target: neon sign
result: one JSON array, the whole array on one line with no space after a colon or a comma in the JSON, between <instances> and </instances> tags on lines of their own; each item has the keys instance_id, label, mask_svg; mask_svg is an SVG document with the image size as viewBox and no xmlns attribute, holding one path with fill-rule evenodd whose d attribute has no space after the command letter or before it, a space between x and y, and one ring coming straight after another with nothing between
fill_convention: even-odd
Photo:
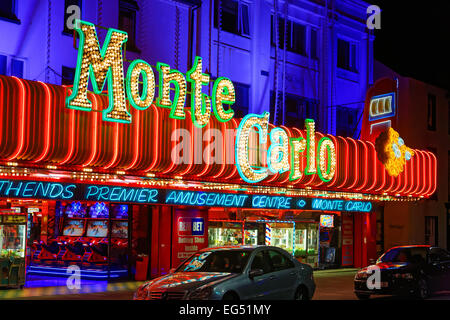
<instances>
[{"instance_id":1,"label":"neon sign","mask_svg":"<svg viewBox=\"0 0 450 320\"><path fill-rule=\"evenodd\" d=\"M124 78L122 46L127 42L128 36L126 32L110 28L102 47L100 48L95 25L78 19L75 24L75 29L79 36L79 43L77 63L72 94L66 98L66 108L88 111L92 111L92 104L87 95L89 78L90 78L95 93L101 94L106 84L109 100L108 108L102 110L102 119L106 121L131 123L132 117L126 106L126 99L136 110L146 110L154 101L156 88L155 77L151 66L145 61L138 59L131 63ZM233 83L228 78L220 77L215 80L211 98L202 92L202 87L209 84L210 76L202 72L202 61L201 57L196 57L193 67L186 73L186 77L178 70L172 69L169 65L158 62L156 68L159 74L157 106L171 109L170 118L177 119L185 119L186 115L184 109L187 91L187 82L191 83L191 115L194 125L200 128L204 127L209 121L212 107L214 114L219 121L224 122L230 121L235 116L231 106L235 101L235 91ZM171 86L174 86L175 94L172 102L170 95ZM142 94L139 93L139 79L142 75ZM229 105L226 110L223 105Z\"/></svg>"},{"instance_id":2,"label":"neon sign","mask_svg":"<svg viewBox=\"0 0 450 320\"><path fill-rule=\"evenodd\" d=\"M235 148L235 152L236 166L241 177L245 181L249 183L255 183L263 180L268 177L269 171L273 173L282 173L290 170L290 174L289 179L292 181L300 179L303 175L312 175L317 173L322 181L328 182L334 177L336 170L336 152L334 143L329 137L324 137L318 141L316 148L315 133L315 124L313 119L305 119L306 135L306 139L302 137L298 138L289 138L285 130L279 127L272 129L270 133L270 138L271 144L267 153L267 159L268 167L264 167L256 169L251 166L249 158L249 140L250 134L255 127L259 135L259 144L265 144L267 140L269 121L269 113L265 111L262 115L250 114L244 117L238 127ZM300 167L300 158L305 150L307 163L303 173ZM289 163L289 149L291 149L291 163Z\"/></svg>"}]
</instances>

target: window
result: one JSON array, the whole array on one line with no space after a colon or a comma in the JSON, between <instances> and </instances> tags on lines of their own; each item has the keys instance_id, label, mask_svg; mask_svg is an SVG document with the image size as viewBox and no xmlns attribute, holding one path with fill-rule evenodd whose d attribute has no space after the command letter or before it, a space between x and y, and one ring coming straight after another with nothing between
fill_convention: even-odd
<instances>
[{"instance_id":1,"label":"window","mask_svg":"<svg viewBox=\"0 0 450 320\"><path fill-rule=\"evenodd\" d=\"M292 21L288 20L286 24L286 42L287 46L286 50L304 55L306 55L306 26L296 23ZM278 19L278 30L279 48L284 50L285 23L285 19L280 17ZM272 46L276 46L275 29L275 20L273 14L271 17L271 42Z\"/></svg>"},{"instance_id":2,"label":"window","mask_svg":"<svg viewBox=\"0 0 450 320\"><path fill-rule=\"evenodd\" d=\"M235 82L234 81L235 95L235 102L232 106L233 111L234 110L236 119L237 118L242 118L249 113L250 88L250 86L248 85L243 84Z\"/></svg>"},{"instance_id":3,"label":"window","mask_svg":"<svg viewBox=\"0 0 450 320\"><path fill-rule=\"evenodd\" d=\"M336 106L336 135L347 137L354 137L357 126L357 115L358 113L356 109L342 106Z\"/></svg>"},{"instance_id":4,"label":"window","mask_svg":"<svg viewBox=\"0 0 450 320\"><path fill-rule=\"evenodd\" d=\"M250 28L249 9L249 5L241 1L233 0L214 0L214 25L217 29L219 25L219 4L221 9L220 22L221 27L220 29L231 33L239 35L250 36Z\"/></svg>"},{"instance_id":5,"label":"window","mask_svg":"<svg viewBox=\"0 0 450 320\"><path fill-rule=\"evenodd\" d=\"M136 44L136 13L139 9L136 1L130 0L119 0L119 30L125 31L128 35L128 39L126 45L128 50L134 51L136 52L140 52Z\"/></svg>"},{"instance_id":6,"label":"window","mask_svg":"<svg viewBox=\"0 0 450 320\"><path fill-rule=\"evenodd\" d=\"M251 269L249 270L254 270L259 269L263 270L263 274L271 272L271 270L269 262L267 256L264 252L265 251L260 251L255 254L251 265Z\"/></svg>"},{"instance_id":7,"label":"window","mask_svg":"<svg viewBox=\"0 0 450 320\"><path fill-rule=\"evenodd\" d=\"M425 219L425 243L432 246L438 246L438 217L434 216L426 216Z\"/></svg>"},{"instance_id":8,"label":"window","mask_svg":"<svg viewBox=\"0 0 450 320\"><path fill-rule=\"evenodd\" d=\"M24 60L23 60L13 57L5 55L0 55L0 74L5 75L11 76L15 76L19 78L23 78L24 76Z\"/></svg>"},{"instance_id":9,"label":"window","mask_svg":"<svg viewBox=\"0 0 450 320\"><path fill-rule=\"evenodd\" d=\"M62 66L62 77L61 84L64 85L73 85L75 73L75 68L73 68Z\"/></svg>"},{"instance_id":10,"label":"window","mask_svg":"<svg viewBox=\"0 0 450 320\"><path fill-rule=\"evenodd\" d=\"M0 55L0 74L2 75L6 75L7 69L7 56L3 55Z\"/></svg>"},{"instance_id":11,"label":"window","mask_svg":"<svg viewBox=\"0 0 450 320\"><path fill-rule=\"evenodd\" d=\"M318 42L318 33L316 29L311 29L310 34L310 57L313 59L318 59L318 46L317 48Z\"/></svg>"},{"instance_id":12,"label":"window","mask_svg":"<svg viewBox=\"0 0 450 320\"><path fill-rule=\"evenodd\" d=\"M433 131L437 130L436 129L436 96L431 94L428 94L428 101L427 126L428 130Z\"/></svg>"},{"instance_id":13,"label":"window","mask_svg":"<svg viewBox=\"0 0 450 320\"><path fill-rule=\"evenodd\" d=\"M268 250L268 253L273 271L278 271L287 269L294 268L294 264L289 258L277 251L273 250Z\"/></svg>"},{"instance_id":14,"label":"window","mask_svg":"<svg viewBox=\"0 0 450 320\"><path fill-rule=\"evenodd\" d=\"M21 60L16 59L12 58L11 61L11 75L19 78L23 78L23 72L24 62Z\"/></svg>"},{"instance_id":15,"label":"window","mask_svg":"<svg viewBox=\"0 0 450 320\"><path fill-rule=\"evenodd\" d=\"M16 6L17 6L16 0L3 0L1 1L0 10L0 18L4 18L13 22L20 22L16 15L17 10Z\"/></svg>"},{"instance_id":16,"label":"window","mask_svg":"<svg viewBox=\"0 0 450 320\"><path fill-rule=\"evenodd\" d=\"M319 100L311 99L291 94L286 94L285 101L285 121L284 125L291 126L299 128L303 128L304 124L304 120L307 118L316 120L316 129L319 124L317 122L319 114ZM272 124L274 120L275 106L275 98L274 93L275 92L271 91L270 96L271 101L270 106L270 121ZM278 124L282 124L282 120L283 114L282 110L278 110L277 119ZM282 106L282 94L280 94L279 99L279 105Z\"/></svg>"},{"instance_id":17,"label":"window","mask_svg":"<svg viewBox=\"0 0 450 320\"><path fill-rule=\"evenodd\" d=\"M337 50L337 65L339 68L355 72L357 71L357 67L356 63L357 59L356 54L357 56L356 44L350 42L342 39L338 39Z\"/></svg>"},{"instance_id":18,"label":"window","mask_svg":"<svg viewBox=\"0 0 450 320\"><path fill-rule=\"evenodd\" d=\"M70 35L72 35L73 31L73 23L75 23L75 19L80 19L81 17L82 0L65 0L64 11L63 32L64 33Z\"/></svg>"}]
</instances>

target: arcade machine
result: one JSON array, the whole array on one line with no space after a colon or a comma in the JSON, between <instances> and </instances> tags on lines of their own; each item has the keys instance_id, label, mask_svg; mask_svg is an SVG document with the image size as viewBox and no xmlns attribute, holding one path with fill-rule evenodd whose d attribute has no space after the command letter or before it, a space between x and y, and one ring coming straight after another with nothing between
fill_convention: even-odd
<instances>
[{"instance_id":1,"label":"arcade machine","mask_svg":"<svg viewBox=\"0 0 450 320\"><path fill-rule=\"evenodd\" d=\"M334 234L334 215L321 215L320 218L320 267L325 268L330 267L334 265L336 260L336 248L332 246Z\"/></svg>"},{"instance_id":2,"label":"arcade machine","mask_svg":"<svg viewBox=\"0 0 450 320\"><path fill-rule=\"evenodd\" d=\"M102 202L90 203L70 202L72 203L62 203L58 210L55 237L47 242L34 243L34 250L30 273L60 276L67 276L65 268L71 265L78 265L81 270L81 276L85 278L101 279L116 278L128 275L127 265L128 261L128 205L116 204L108 205Z\"/></svg>"},{"instance_id":3,"label":"arcade machine","mask_svg":"<svg viewBox=\"0 0 450 320\"><path fill-rule=\"evenodd\" d=\"M26 250L27 228L27 217L26 213L18 212L12 209L0 209L0 287L22 287L25 283L25 264Z\"/></svg>"},{"instance_id":4,"label":"arcade machine","mask_svg":"<svg viewBox=\"0 0 450 320\"><path fill-rule=\"evenodd\" d=\"M239 245L243 243L244 222L239 220L232 221L226 220L210 220L208 227L208 235L209 247L215 247L229 245Z\"/></svg>"}]
</instances>

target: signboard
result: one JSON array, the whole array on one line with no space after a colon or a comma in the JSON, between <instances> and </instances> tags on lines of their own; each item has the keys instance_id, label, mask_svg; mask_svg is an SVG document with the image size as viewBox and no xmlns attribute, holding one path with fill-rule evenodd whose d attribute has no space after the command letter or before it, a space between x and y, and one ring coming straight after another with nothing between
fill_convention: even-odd
<instances>
[{"instance_id":1,"label":"signboard","mask_svg":"<svg viewBox=\"0 0 450 320\"><path fill-rule=\"evenodd\" d=\"M184 190L159 189L140 187L129 187L71 183L48 182L24 180L0 180L0 197L44 199L97 201L148 204L184 205L202 207L224 207L243 208L276 209L286 210L295 209L329 211L368 212L372 211L373 205L371 201L346 200L274 195L209 192Z\"/></svg>"},{"instance_id":2,"label":"signboard","mask_svg":"<svg viewBox=\"0 0 450 320\"><path fill-rule=\"evenodd\" d=\"M206 211L191 209L186 210L176 209L174 213L173 221L174 225L173 229L172 250L172 267L176 267L184 260L197 251L208 246L208 241L206 229L207 213Z\"/></svg>"},{"instance_id":3,"label":"signboard","mask_svg":"<svg viewBox=\"0 0 450 320\"><path fill-rule=\"evenodd\" d=\"M27 216L23 215L4 215L3 218L3 223L19 224L23 224L27 222Z\"/></svg>"},{"instance_id":4,"label":"signboard","mask_svg":"<svg viewBox=\"0 0 450 320\"><path fill-rule=\"evenodd\" d=\"M329 228L333 228L334 226L334 216L332 215L320 215L320 227Z\"/></svg>"}]
</instances>

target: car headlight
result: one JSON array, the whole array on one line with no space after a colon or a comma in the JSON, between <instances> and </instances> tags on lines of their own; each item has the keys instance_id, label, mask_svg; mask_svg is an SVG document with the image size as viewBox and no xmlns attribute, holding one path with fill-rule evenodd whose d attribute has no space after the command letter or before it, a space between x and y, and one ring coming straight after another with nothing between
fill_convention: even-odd
<instances>
[{"instance_id":1,"label":"car headlight","mask_svg":"<svg viewBox=\"0 0 450 320\"><path fill-rule=\"evenodd\" d=\"M200 287L191 292L187 297L188 300L207 300L211 295L213 291L212 287L208 286L204 287Z\"/></svg>"}]
</instances>

